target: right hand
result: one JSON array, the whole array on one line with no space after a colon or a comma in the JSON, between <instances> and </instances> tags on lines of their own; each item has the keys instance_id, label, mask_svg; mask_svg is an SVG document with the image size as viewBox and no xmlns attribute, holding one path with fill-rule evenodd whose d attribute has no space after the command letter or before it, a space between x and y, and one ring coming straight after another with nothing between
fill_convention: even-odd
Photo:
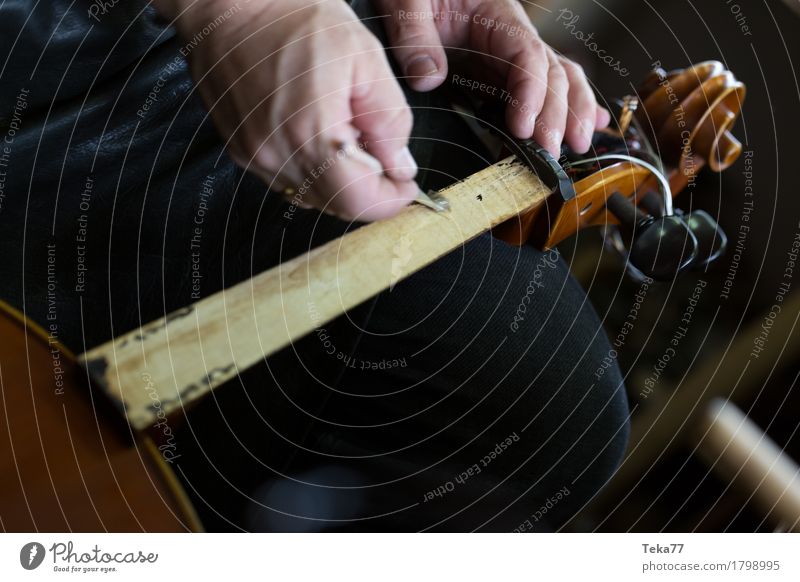
<instances>
[{"instance_id":1,"label":"right hand","mask_svg":"<svg viewBox=\"0 0 800 582\"><path fill-rule=\"evenodd\" d=\"M164 15L175 18L180 35L189 40L230 9L230 15L196 44L189 56L192 75L235 163L260 176L273 190L306 186L294 196L297 202L346 219L375 220L391 216L415 199L419 188L413 180L418 170L407 148L413 117L380 43L357 18L343 0L252 0L235 3L231 0L157 0L157 6Z\"/></svg>"}]
</instances>

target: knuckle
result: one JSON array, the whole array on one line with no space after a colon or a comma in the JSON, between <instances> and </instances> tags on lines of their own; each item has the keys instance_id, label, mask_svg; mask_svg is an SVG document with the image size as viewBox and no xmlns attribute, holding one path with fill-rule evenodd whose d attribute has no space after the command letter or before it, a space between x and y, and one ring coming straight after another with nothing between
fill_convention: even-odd
<instances>
[{"instance_id":1,"label":"knuckle","mask_svg":"<svg viewBox=\"0 0 800 582\"><path fill-rule=\"evenodd\" d=\"M405 105L393 108L387 111L387 125L392 128L394 133L401 134L397 136L407 137L410 133L413 125L413 116L409 107Z\"/></svg>"},{"instance_id":2,"label":"knuckle","mask_svg":"<svg viewBox=\"0 0 800 582\"><path fill-rule=\"evenodd\" d=\"M567 59L563 59L561 63L567 72L576 77L582 78L585 77L584 68L579 64L573 61Z\"/></svg>"},{"instance_id":3,"label":"knuckle","mask_svg":"<svg viewBox=\"0 0 800 582\"><path fill-rule=\"evenodd\" d=\"M402 46L414 46L415 43L419 44L427 38L428 34L428 27L423 23L416 21L406 21L400 22L396 21L396 29L395 31L397 35L396 40Z\"/></svg>"},{"instance_id":4,"label":"knuckle","mask_svg":"<svg viewBox=\"0 0 800 582\"><path fill-rule=\"evenodd\" d=\"M543 41L537 37L535 37L528 43L527 48L536 58L541 59L546 58L548 49L547 45Z\"/></svg>"}]
</instances>

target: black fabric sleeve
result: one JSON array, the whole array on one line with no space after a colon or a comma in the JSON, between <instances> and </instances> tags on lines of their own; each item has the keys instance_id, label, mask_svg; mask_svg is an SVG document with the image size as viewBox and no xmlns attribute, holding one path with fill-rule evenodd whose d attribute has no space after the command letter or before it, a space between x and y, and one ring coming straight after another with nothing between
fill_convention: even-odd
<instances>
[{"instance_id":1,"label":"black fabric sleeve","mask_svg":"<svg viewBox=\"0 0 800 582\"><path fill-rule=\"evenodd\" d=\"M174 36L174 31L145 0L7 0L0 5L0 117L1 123L9 118L20 91L29 91L28 107L39 109L57 101L69 99L86 92L89 87L100 84L139 59L157 45Z\"/></svg>"}]
</instances>

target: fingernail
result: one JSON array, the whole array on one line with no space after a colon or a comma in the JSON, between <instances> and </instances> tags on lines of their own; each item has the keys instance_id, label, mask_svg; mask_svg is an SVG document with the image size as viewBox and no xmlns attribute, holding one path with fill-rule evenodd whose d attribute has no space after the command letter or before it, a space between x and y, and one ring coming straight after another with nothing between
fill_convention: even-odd
<instances>
[{"instance_id":1,"label":"fingernail","mask_svg":"<svg viewBox=\"0 0 800 582\"><path fill-rule=\"evenodd\" d=\"M384 169L380 161L359 147L354 145L346 149L346 157L352 160L363 164L369 167L373 171L377 173L382 173Z\"/></svg>"},{"instance_id":2,"label":"fingernail","mask_svg":"<svg viewBox=\"0 0 800 582\"><path fill-rule=\"evenodd\" d=\"M529 117L526 129L527 134L529 137L533 135L535 131L536 127L536 114L533 114Z\"/></svg>"},{"instance_id":3,"label":"fingernail","mask_svg":"<svg viewBox=\"0 0 800 582\"><path fill-rule=\"evenodd\" d=\"M398 154L397 159L398 163L397 166L402 168L411 170L415 173L417 172L418 168L417 164L408 147L406 147Z\"/></svg>"},{"instance_id":4,"label":"fingernail","mask_svg":"<svg viewBox=\"0 0 800 582\"><path fill-rule=\"evenodd\" d=\"M588 119L584 119L581 124L580 148L578 149L577 153L585 153L591 148L594 131L594 122Z\"/></svg>"},{"instance_id":5,"label":"fingernail","mask_svg":"<svg viewBox=\"0 0 800 582\"><path fill-rule=\"evenodd\" d=\"M427 77L436 73L439 71L438 67L433 59L428 55L420 55L409 61L406 66L406 75L410 78L422 78Z\"/></svg>"},{"instance_id":6,"label":"fingernail","mask_svg":"<svg viewBox=\"0 0 800 582\"><path fill-rule=\"evenodd\" d=\"M396 155L394 167L388 172L392 178L399 180L409 180L414 178L418 170L418 166L408 147L406 147Z\"/></svg>"},{"instance_id":7,"label":"fingernail","mask_svg":"<svg viewBox=\"0 0 800 582\"><path fill-rule=\"evenodd\" d=\"M563 137L560 131L554 129L551 133L551 146L549 149L550 153L557 159L561 156L561 145Z\"/></svg>"},{"instance_id":8,"label":"fingernail","mask_svg":"<svg viewBox=\"0 0 800 582\"><path fill-rule=\"evenodd\" d=\"M610 122L611 116L608 110L604 108L600 107L600 112L599 117L597 120L596 118L598 130L607 127Z\"/></svg>"}]
</instances>

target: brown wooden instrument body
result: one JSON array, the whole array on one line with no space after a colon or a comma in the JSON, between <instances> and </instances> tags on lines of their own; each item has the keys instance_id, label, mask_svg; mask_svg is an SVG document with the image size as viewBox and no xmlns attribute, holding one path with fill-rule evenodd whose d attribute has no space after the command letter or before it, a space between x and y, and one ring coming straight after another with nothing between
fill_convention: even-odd
<instances>
[{"instance_id":1,"label":"brown wooden instrument body","mask_svg":"<svg viewBox=\"0 0 800 582\"><path fill-rule=\"evenodd\" d=\"M0 530L16 532L148 531L167 532L199 529L199 523L177 480L151 440L144 435L135 441L130 428L102 395L92 394L87 385L87 375L69 352L38 327L4 304L0 302L0 337L4 338L0 355L0 417L5 425L0 433Z\"/></svg>"}]
</instances>

